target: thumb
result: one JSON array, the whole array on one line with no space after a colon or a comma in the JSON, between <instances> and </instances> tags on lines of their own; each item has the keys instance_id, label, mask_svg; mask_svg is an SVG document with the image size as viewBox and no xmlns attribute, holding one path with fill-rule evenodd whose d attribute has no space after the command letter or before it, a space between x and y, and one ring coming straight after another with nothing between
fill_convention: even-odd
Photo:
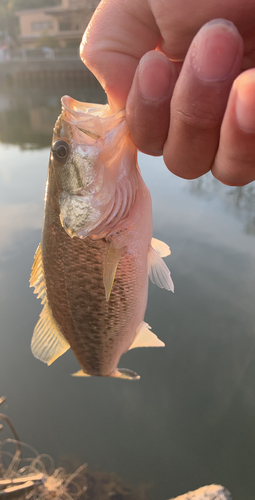
<instances>
[{"instance_id":1,"label":"thumb","mask_svg":"<svg viewBox=\"0 0 255 500\"><path fill-rule=\"evenodd\" d=\"M156 48L159 42L159 32L155 20L146 0L130 0L127 2L124 0L103 0L99 5L94 14L84 34L80 48L80 52L81 58L85 65L89 68L99 81L107 94L110 105L114 112L125 107L127 98L139 60L148 51Z\"/></svg>"}]
</instances>

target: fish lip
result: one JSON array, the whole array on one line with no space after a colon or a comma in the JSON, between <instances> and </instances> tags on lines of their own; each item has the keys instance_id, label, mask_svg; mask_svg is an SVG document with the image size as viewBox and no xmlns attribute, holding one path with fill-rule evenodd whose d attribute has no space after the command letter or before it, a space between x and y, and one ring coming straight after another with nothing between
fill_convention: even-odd
<instances>
[{"instance_id":1,"label":"fish lip","mask_svg":"<svg viewBox=\"0 0 255 500\"><path fill-rule=\"evenodd\" d=\"M125 116L125 109L120 110L114 113L111 112L109 105L102 104L98 104L93 106L91 103L85 103L77 100L67 95L66 95L61 98L62 110L67 112L71 114L77 121L84 120L85 116L83 115L88 115L89 120L92 116L97 117L104 120L110 117L116 117L120 118Z\"/></svg>"}]
</instances>

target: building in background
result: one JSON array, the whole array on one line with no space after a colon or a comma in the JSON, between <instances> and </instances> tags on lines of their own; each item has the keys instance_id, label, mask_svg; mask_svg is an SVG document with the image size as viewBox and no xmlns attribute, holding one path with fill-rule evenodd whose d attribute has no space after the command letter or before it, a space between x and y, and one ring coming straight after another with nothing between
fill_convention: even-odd
<instances>
[{"instance_id":1,"label":"building in background","mask_svg":"<svg viewBox=\"0 0 255 500\"><path fill-rule=\"evenodd\" d=\"M34 49L40 46L61 47L74 47L79 45L81 38L93 12L99 3L99 0L61 0L61 4L50 7L38 8L23 10L18 11L15 13L19 20L19 25L20 33L18 37L19 46L23 49Z\"/></svg>"}]
</instances>

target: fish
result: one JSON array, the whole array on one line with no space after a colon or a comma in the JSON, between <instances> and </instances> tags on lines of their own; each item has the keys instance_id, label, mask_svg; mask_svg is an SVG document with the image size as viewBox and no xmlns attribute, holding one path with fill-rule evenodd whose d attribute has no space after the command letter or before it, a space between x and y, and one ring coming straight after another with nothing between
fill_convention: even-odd
<instances>
[{"instance_id":1,"label":"fish","mask_svg":"<svg viewBox=\"0 0 255 500\"><path fill-rule=\"evenodd\" d=\"M164 346L144 320L148 294L148 277L160 287L172 291L174 287L170 272L162 257L171 254L168 245L152 237L152 212L151 195L142 178L137 161L137 149L131 141L124 110L112 114L109 105L86 103L80 102L68 96L61 99L62 109L54 127L45 194L45 204L41 243L36 252L31 273L30 284L42 302L43 308L33 333L31 347L34 356L49 365L71 348L81 368L74 376L102 376L133 380L141 378L134 371L117 367L122 354L136 347Z\"/></svg>"}]
</instances>

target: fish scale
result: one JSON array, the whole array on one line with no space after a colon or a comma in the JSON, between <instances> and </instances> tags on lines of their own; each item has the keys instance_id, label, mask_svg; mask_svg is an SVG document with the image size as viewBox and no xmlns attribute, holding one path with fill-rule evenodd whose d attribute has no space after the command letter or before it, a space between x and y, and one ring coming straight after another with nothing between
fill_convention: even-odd
<instances>
[{"instance_id":1,"label":"fish scale","mask_svg":"<svg viewBox=\"0 0 255 500\"><path fill-rule=\"evenodd\" d=\"M81 366L85 365L92 375L104 375L112 371L114 367L111 342L107 341L113 336L115 340L115 352L118 347L117 343L122 341L134 311L134 299L136 295L136 281L134 277L139 279L135 270L135 262L132 266L130 256L125 256L120 261L116 274L109 302L105 302L105 293L102 276L103 265L108 244L103 240L93 240L89 238L82 240L78 238L70 238L61 225L59 217L55 217L54 225L57 236L54 247L50 250L50 259L45 258L46 283L49 307L54 312L54 316L66 339L69 343ZM47 247L51 240L49 228L46 218L43 240ZM65 304L72 313L67 321L67 315L62 312ZM57 270L61 266L61 280ZM53 216L47 215L51 221ZM86 329L86 336L83 335Z\"/></svg>"},{"instance_id":2,"label":"fish scale","mask_svg":"<svg viewBox=\"0 0 255 500\"><path fill-rule=\"evenodd\" d=\"M101 271L95 276L93 268L93 261L89 267L86 258L88 248L95 255L95 246L101 246L101 242L94 242L92 247L84 242L87 250L81 254L83 262L79 262L79 275L77 278L77 268L73 266L68 268L66 274L67 288L71 287L71 283L76 282L78 287L72 288L72 294L68 292L70 305L74 316L75 332L71 339L68 339L73 350L81 366L85 365L88 368L89 363L91 372L98 375L110 373L114 367L111 341L109 346L109 340L114 337L115 351L126 332L135 307L134 301L129 300L129 295L135 296L135 282L132 288L132 277L126 273L126 265L123 274L121 260L114 282L109 303L105 299L105 292L102 279L102 270L105 257L105 247L103 252L98 252L97 257L101 258ZM101 363L101 372L96 372L93 367ZM73 260L70 254L67 251L65 256L67 260ZM84 325L86 325L86 338L84 338ZM124 280L128 293L125 292ZM121 281L122 287L118 287ZM86 352L86 362L84 362ZM68 249L72 252L72 248Z\"/></svg>"}]
</instances>

